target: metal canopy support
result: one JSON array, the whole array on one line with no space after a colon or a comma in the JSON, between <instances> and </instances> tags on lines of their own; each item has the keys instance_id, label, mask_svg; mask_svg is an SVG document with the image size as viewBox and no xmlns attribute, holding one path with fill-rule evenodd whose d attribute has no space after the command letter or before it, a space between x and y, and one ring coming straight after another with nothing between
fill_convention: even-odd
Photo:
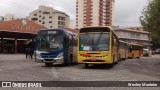
<instances>
[{"instance_id":1,"label":"metal canopy support","mask_svg":"<svg viewBox=\"0 0 160 90\"><path fill-rule=\"evenodd\" d=\"M0 46L1 50L0 53L3 53L3 45L4 47L3 42L3 37L1 37L1 41Z\"/></svg>"},{"instance_id":2,"label":"metal canopy support","mask_svg":"<svg viewBox=\"0 0 160 90\"><path fill-rule=\"evenodd\" d=\"M15 48L14 49L16 50L14 50L16 55L17 51L17 38L15 38L15 46L14 44Z\"/></svg>"}]
</instances>

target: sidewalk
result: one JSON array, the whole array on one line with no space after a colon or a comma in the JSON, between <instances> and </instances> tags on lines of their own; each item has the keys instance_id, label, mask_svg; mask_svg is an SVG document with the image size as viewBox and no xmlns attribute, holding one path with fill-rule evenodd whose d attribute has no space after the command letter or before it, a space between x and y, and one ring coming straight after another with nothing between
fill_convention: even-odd
<instances>
[{"instance_id":1,"label":"sidewalk","mask_svg":"<svg viewBox=\"0 0 160 90\"><path fill-rule=\"evenodd\" d=\"M22 60L26 59L25 54L0 54L0 60Z\"/></svg>"}]
</instances>

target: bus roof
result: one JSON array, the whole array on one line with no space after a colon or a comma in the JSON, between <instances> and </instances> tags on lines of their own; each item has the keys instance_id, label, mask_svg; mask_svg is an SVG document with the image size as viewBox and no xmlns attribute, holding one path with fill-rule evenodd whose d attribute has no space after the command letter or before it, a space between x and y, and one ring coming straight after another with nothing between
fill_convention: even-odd
<instances>
[{"instance_id":1,"label":"bus roof","mask_svg":"<svg viewBox=\"0 0 160 90\"><path fill-rule=\"evenodd\" d=\"M76 35L78 32L78 31L68 28L56 28L52 29L42 29L38 31L40 32L41 31L50 30L59 31L59 30L63 31L67 33Z\"/></svg>"},{"instance_id":2,"label":"bus roof","mask_svg":"<svg viewBox=\"0 0 160 90\"><path fill-rule=\"evenodd\" d=\"M110 31L114 32L111 27L107 26L86 26L88 27L84 27L79 30L80 33L85 32L110 32ZM98 30L97 31L97 29L98 29Z\"/></svg>"},{"instance_id":3,"label":"bus roof","mask_svg":"<svg viewBox=\"0 0 160 90\"><path fill-rule=\"evenodd\" d=\"M142 46L144 45L133 43L129 43L129 45L141 46Z\"/></svg>"},{"instance_id":4,"label":"bus roof","mask_svg":"<svg viewBox=\"0 0 160 90\"><path fill-rule=\"evenodd\" d=\"M111 27L109 26L86 26L80 29L87 28L110 28L111 30Z\"/></svg>"},{"instance_id":5,"label":"bus roof","mask_svg":"<svg viewBox=\"0 0 160 90\"><path fill-rule=\"evenodd\" d=\"M122 40L119 40L119 42L128 44L129 43Z\"/></svg>"}]
</instances>

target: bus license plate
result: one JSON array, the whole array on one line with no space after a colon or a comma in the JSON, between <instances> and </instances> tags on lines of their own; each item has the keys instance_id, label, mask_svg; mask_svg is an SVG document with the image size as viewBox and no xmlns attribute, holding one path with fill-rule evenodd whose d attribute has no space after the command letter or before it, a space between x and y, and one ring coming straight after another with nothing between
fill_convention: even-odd
<instances>
[{"instance_id":1,"label":"bus license plate","mask_svg":"<svg viewBox=\"0 0 160 90\"><path fill-rule=\"evenodd\" d=\"M92 58L91 61L96 61L96 59L94 58Z\"/></svg>"}]
</instances>

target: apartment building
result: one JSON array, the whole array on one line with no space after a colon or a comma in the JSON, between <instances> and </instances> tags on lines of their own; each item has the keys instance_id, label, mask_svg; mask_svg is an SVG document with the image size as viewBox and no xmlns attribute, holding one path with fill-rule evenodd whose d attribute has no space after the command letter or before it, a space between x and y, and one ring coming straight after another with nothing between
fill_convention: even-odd
<instances>
[{"instance_id":1,"label":"apartment building","mask_svg":"<svg viewBox=\"0 0 160 90\"><path fill-rule=\"evenodd\" d=\"M0 21L1 23L4 19L4 17L2 16L0 16Z\"/></svg>"},{"instance_id":2,"label":"apartment building","mask_svg":"<svg viewBox=\"0 0 160 90\"><path fill-rule=\"evenodd\" d=\"M3 21L7 21L14 20L20 19L19 18L12 14L6 14L3 19Z\"/></svg>"},{"instance_id":3,"label":"apartment building","mask_svg":"<svg viewBox=\"0 0 160 90\"><path fill-rule=\"evenodd\" d=\"M112 26L114 22L114 16L113 18L115 5L115 0L77 0L76 3L76 28L79 29L85 26Z\"/></svg>"},{"instance_id":4,"label":"apartment building","mask_svg":"<svg viewBox=\"0 0 160 90\"><path fill-rule=\"evenodd\" d=\"M69 27L70 19L69 15L68 15L64 12L56 10L52 7L51 7L40 5L38 9L31 12L27 18L32 21L36 23L46 27L47 28L54 28L65 27Z\"/></svg>"},{"instance_id":5,"label":"apartment building","mask_svg":"<svg viewBox=\"0 0 160 90\"><path fill-rule=\"evenodd\" d=\"M131 43L140 44L145 46L149 45L149 43L150 39L151 41L149 32L145 31L144 32L142 27L130 27L128 28L119 28L114 30L117 35L119 38L120 39L129 43Z\"/></svg>"}]
</instances>

